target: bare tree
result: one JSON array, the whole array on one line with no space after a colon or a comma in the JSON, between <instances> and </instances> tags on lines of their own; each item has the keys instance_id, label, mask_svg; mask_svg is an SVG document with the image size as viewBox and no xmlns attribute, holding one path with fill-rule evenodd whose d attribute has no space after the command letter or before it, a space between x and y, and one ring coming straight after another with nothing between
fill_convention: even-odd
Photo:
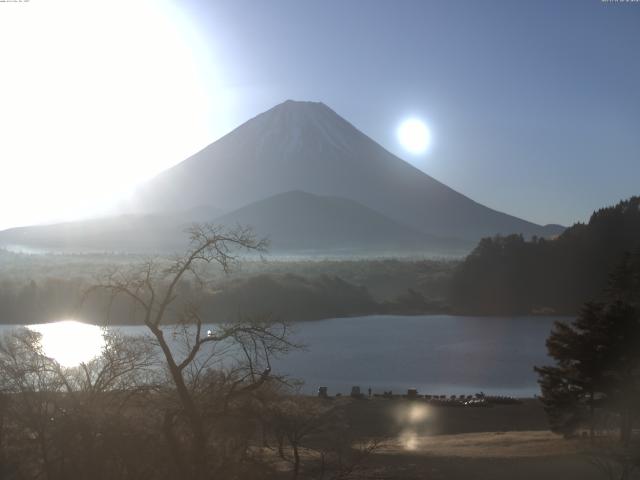
<instances>
[{"instance_id":1,"label":"bare tree","mask_svg":"<svg viewBox=\"0 0 640 480\"><path fill-rule=\"evenodd\" d=\"M299 477L301 464L301 450L310 448L304 443L310 437L334 426L339 410L335 405L328 404L318 399L299 396L292 396L279 399L269 407L270 421L278 446L278 454L282 459L291 461L293 468L293 476L294 480ZM285 440L290 447L292 455L291 460L285 454Z\"/></svg>"},{"instance_id":2,"label":"bare tree","mask_svg":"<svg viewBox=\"0 0 640 480\"><path fill-rule=\"evenodd\" d=\"M103 334L105 343L101 355L74 368L62 368L56 365L56 372L64 384L63 392L64 409L56 421L62 425L56 442L70 452L73 461L68 463L66 475L71 478L113 479L128 477L127 471L134 471L141 468L146 471L147 466L142 465L143 454L135 458L122 454L119 444L126 439L139 437L144 413L139 406L145 395L155 389L157 382L154 368L156 353L144 338L120 335L117 331L104 330Z\"/></svg>"},{"instance_id":3,"label":"bare tree","mask_svg":"<svg viewBox=\"0 0 640 480\"><path fill-rule=\"evenodd\" d=\"M346 480L355 477L362 472L368 459L382 444L382 439L361 439L354 435L349 427L345 411L346 402L335 400L330 401L299 395L282 396L272 403L269 408L271 430L276 438L278 454L281 458L290 462L292 466L292 478L296 480L302 476L315 479Z\"/></svg>"},{"instance_id":4,"label":"bare tree","mask_svg":"<svg viewBox=\"0 0 640 480\"><path fill-rule=\"evenodd\" d=\"M6 435L6 457L12 460L13 468L17 467L21 478L45 478L49 480L78 478L107 479L127 478L124 473L120 474L113 467L118 462L112 462L113 452L105 442L106 438L132 438L131 417L132 398L137 391L135 385L149 385L145 370L151 363L152 352L134 338L125 339L114 333L105 332L105 348L103 354L92 360L75 367L65 368L44 354L40 345L40 334L24 327L7 332L0 340L0 386L4 402L3 431Z\"/></svg>"},{"instance_id":5,"label":"bare tree","mask_svg":"<svg viewBox=\"0 0 640 480\"><path fill-rule=\"evenodd\" d=\"M250 319L213 323L210 319L205 326L196 298L188 295L183 287L188 282L205 289L207 284L203 269L209 264L217 265L227 274L237 264L239 251L262 252L266 246L266 240L256 238L250 229L239 227L228 230L222 227L210 225L196 225L189 231L191 243L188 251L168 264L151 260L125 271L113 270L89 291L108 290L113 301L121 297L128 299L132 307L132 314L141 318L159 349L176 399L175 405L164 408L163 432L174 462L175 474L183 478L201 479L213 477L224 466L224 456L220 449L216 449L215 429L229 414L229 406L236 399L253 392L271 378L270 357L286 351L293 345L287 339L288 333L287 324L269 322L265 319Z\"/></svg>"}]
</instances>

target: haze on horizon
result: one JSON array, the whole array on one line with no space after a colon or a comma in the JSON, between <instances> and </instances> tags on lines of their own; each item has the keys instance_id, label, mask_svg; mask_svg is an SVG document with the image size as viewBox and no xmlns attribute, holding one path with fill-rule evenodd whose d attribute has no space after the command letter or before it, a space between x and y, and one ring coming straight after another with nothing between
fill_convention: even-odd
<instances>
[{"instance_id":1,"label":"haze on horizon","mask_svg":"<svg viewBox=\"0 0 640 480\"><path fill-rule=\"evenodd\" d=\"M3 134L0 150L2 176L0 228L92 215L105 211L116 196L126 196L136 184L185 159L246 120L288 98L323 101L387 149L460 192L485 205L542 224L584 221L594 209L638 193L640 138L639 62L633 62L635 46L640 43L640 10L634 5L594 2L473 3L396 2L348 3L333 1L315 5L283 0L269 3L185 1L93 2L66 1L0 5L0 60L8 73L0 81L0 124ZM415 116L427 122L434 142L424 154L415 155L400 146L395 133L402 121Z\"/></svg>"}]
</instances>

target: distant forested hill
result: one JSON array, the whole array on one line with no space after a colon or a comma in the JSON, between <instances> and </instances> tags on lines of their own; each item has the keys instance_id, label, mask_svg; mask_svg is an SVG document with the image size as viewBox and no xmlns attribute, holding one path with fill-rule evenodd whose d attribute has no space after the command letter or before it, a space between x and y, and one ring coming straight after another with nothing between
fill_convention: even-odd
<instances>
[{"instance_id":1,"label":"distant forested hill","mask_svg":"<svg viewBox=\"0 0 640 480\"><path fill-rule=\"evenodd\" d=\"M574 313L584 301L599 297L606 285L609 272L621 259L625 253L640 250L640 197L633 197L615 205L594 212L587 224L576 224L551 241L537 237L528 242L521 235L501 236L483 239L466 259L455 271L452 284L452 303L459 312L491 314L534 313Z\"/></svg>"}]
</instances>

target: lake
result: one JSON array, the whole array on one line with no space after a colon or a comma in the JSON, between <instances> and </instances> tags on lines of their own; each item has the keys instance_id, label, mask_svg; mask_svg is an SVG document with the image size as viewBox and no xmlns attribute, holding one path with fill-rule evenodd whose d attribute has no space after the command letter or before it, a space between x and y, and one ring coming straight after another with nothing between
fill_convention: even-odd
<instances>
[{"instance_id":1,"label":"lake","mask_svg":"<svg viewBox=\"0 0 640 480\"><path fill-rule=\"evenodd\" d=\"M358 385L365 392L370 387L375 393L391 389L396 393L406 392L406 388L417 388L420 393L439 394L471 394L482 391L488 394L505 394L517 396L531 396L540 393L532 366L550 364L546 351L545 342L555 320L572 320L566 317L481 317L438 315L419 316L371 316L296 323L294 327L294 341L307 345L304 350L294 352L272 363L275 373L283 373L305 381L303 392L316 393L318 386L328 386L330 394L350 392L351 386ZM74 336L67 323L65 334L57 336L63 339L62 351L68 350L68 339ZM145 331L143 327L117 327L125 333L140 333ZM49 326L42 333L46 342L46 335L53 335L57 328Z\"/></svg>"},{"instance_id":2,"label":"lake","mask_svg":"<svg viewBox=\"0 0 640 480\"><path fill-rule=\"evenodd\" d=\"M309 345L306 351L293 353L275 363L276 368L306 381L305 391L313 392L321 385L329 387L330 393L348 393L353 385L359 385L365 392L370 386L375 393L387 390L406 393L407 388L417 388L420 393L441 394L484 393L529 396L539 393L534 365L549 364L545 343L554 321L571 319L559 317L472 317L440 315L422 316L375 316L335 319L297 324L296 340Z\"/></svg>"}]
</instances>

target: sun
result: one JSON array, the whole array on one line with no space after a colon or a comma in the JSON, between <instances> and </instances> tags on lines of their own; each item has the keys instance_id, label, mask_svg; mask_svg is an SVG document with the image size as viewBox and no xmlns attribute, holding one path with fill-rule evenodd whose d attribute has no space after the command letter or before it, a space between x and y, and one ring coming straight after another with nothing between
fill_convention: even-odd
<instances>
[{"instance_id":1,"label":"sun","mask_svg":"<svg viewBox=\"0 0 640 480\"><path fill-rule=\"evenodd\" d=\"M417 118L408 118L401 123L397 130L397 134L398 140L402 147L410 153L417 155L425 153L429 148L431 144L431 133L427 125L421 120Z\"/></svg>"},{"instance_id":2,"label":"sun","mask_svg":"<svg viewBox=\"0 0 640 480\"><path fill-rule=\"evenodd\" d=\"M0 196L0 203L13 206L0 217L0 227L64 220L95 214L110 205L115 196L129 192L139 183L185 158L209 141L210 104L218 100L215 62L186 14L170 0L103 1L91 0L65 0L53 2L33 2L2 8L0 15L0 58L3 70L0 93L0 130L3 138L0 144L0 157L5 181Z\"/></svg>"}]
</instances>

